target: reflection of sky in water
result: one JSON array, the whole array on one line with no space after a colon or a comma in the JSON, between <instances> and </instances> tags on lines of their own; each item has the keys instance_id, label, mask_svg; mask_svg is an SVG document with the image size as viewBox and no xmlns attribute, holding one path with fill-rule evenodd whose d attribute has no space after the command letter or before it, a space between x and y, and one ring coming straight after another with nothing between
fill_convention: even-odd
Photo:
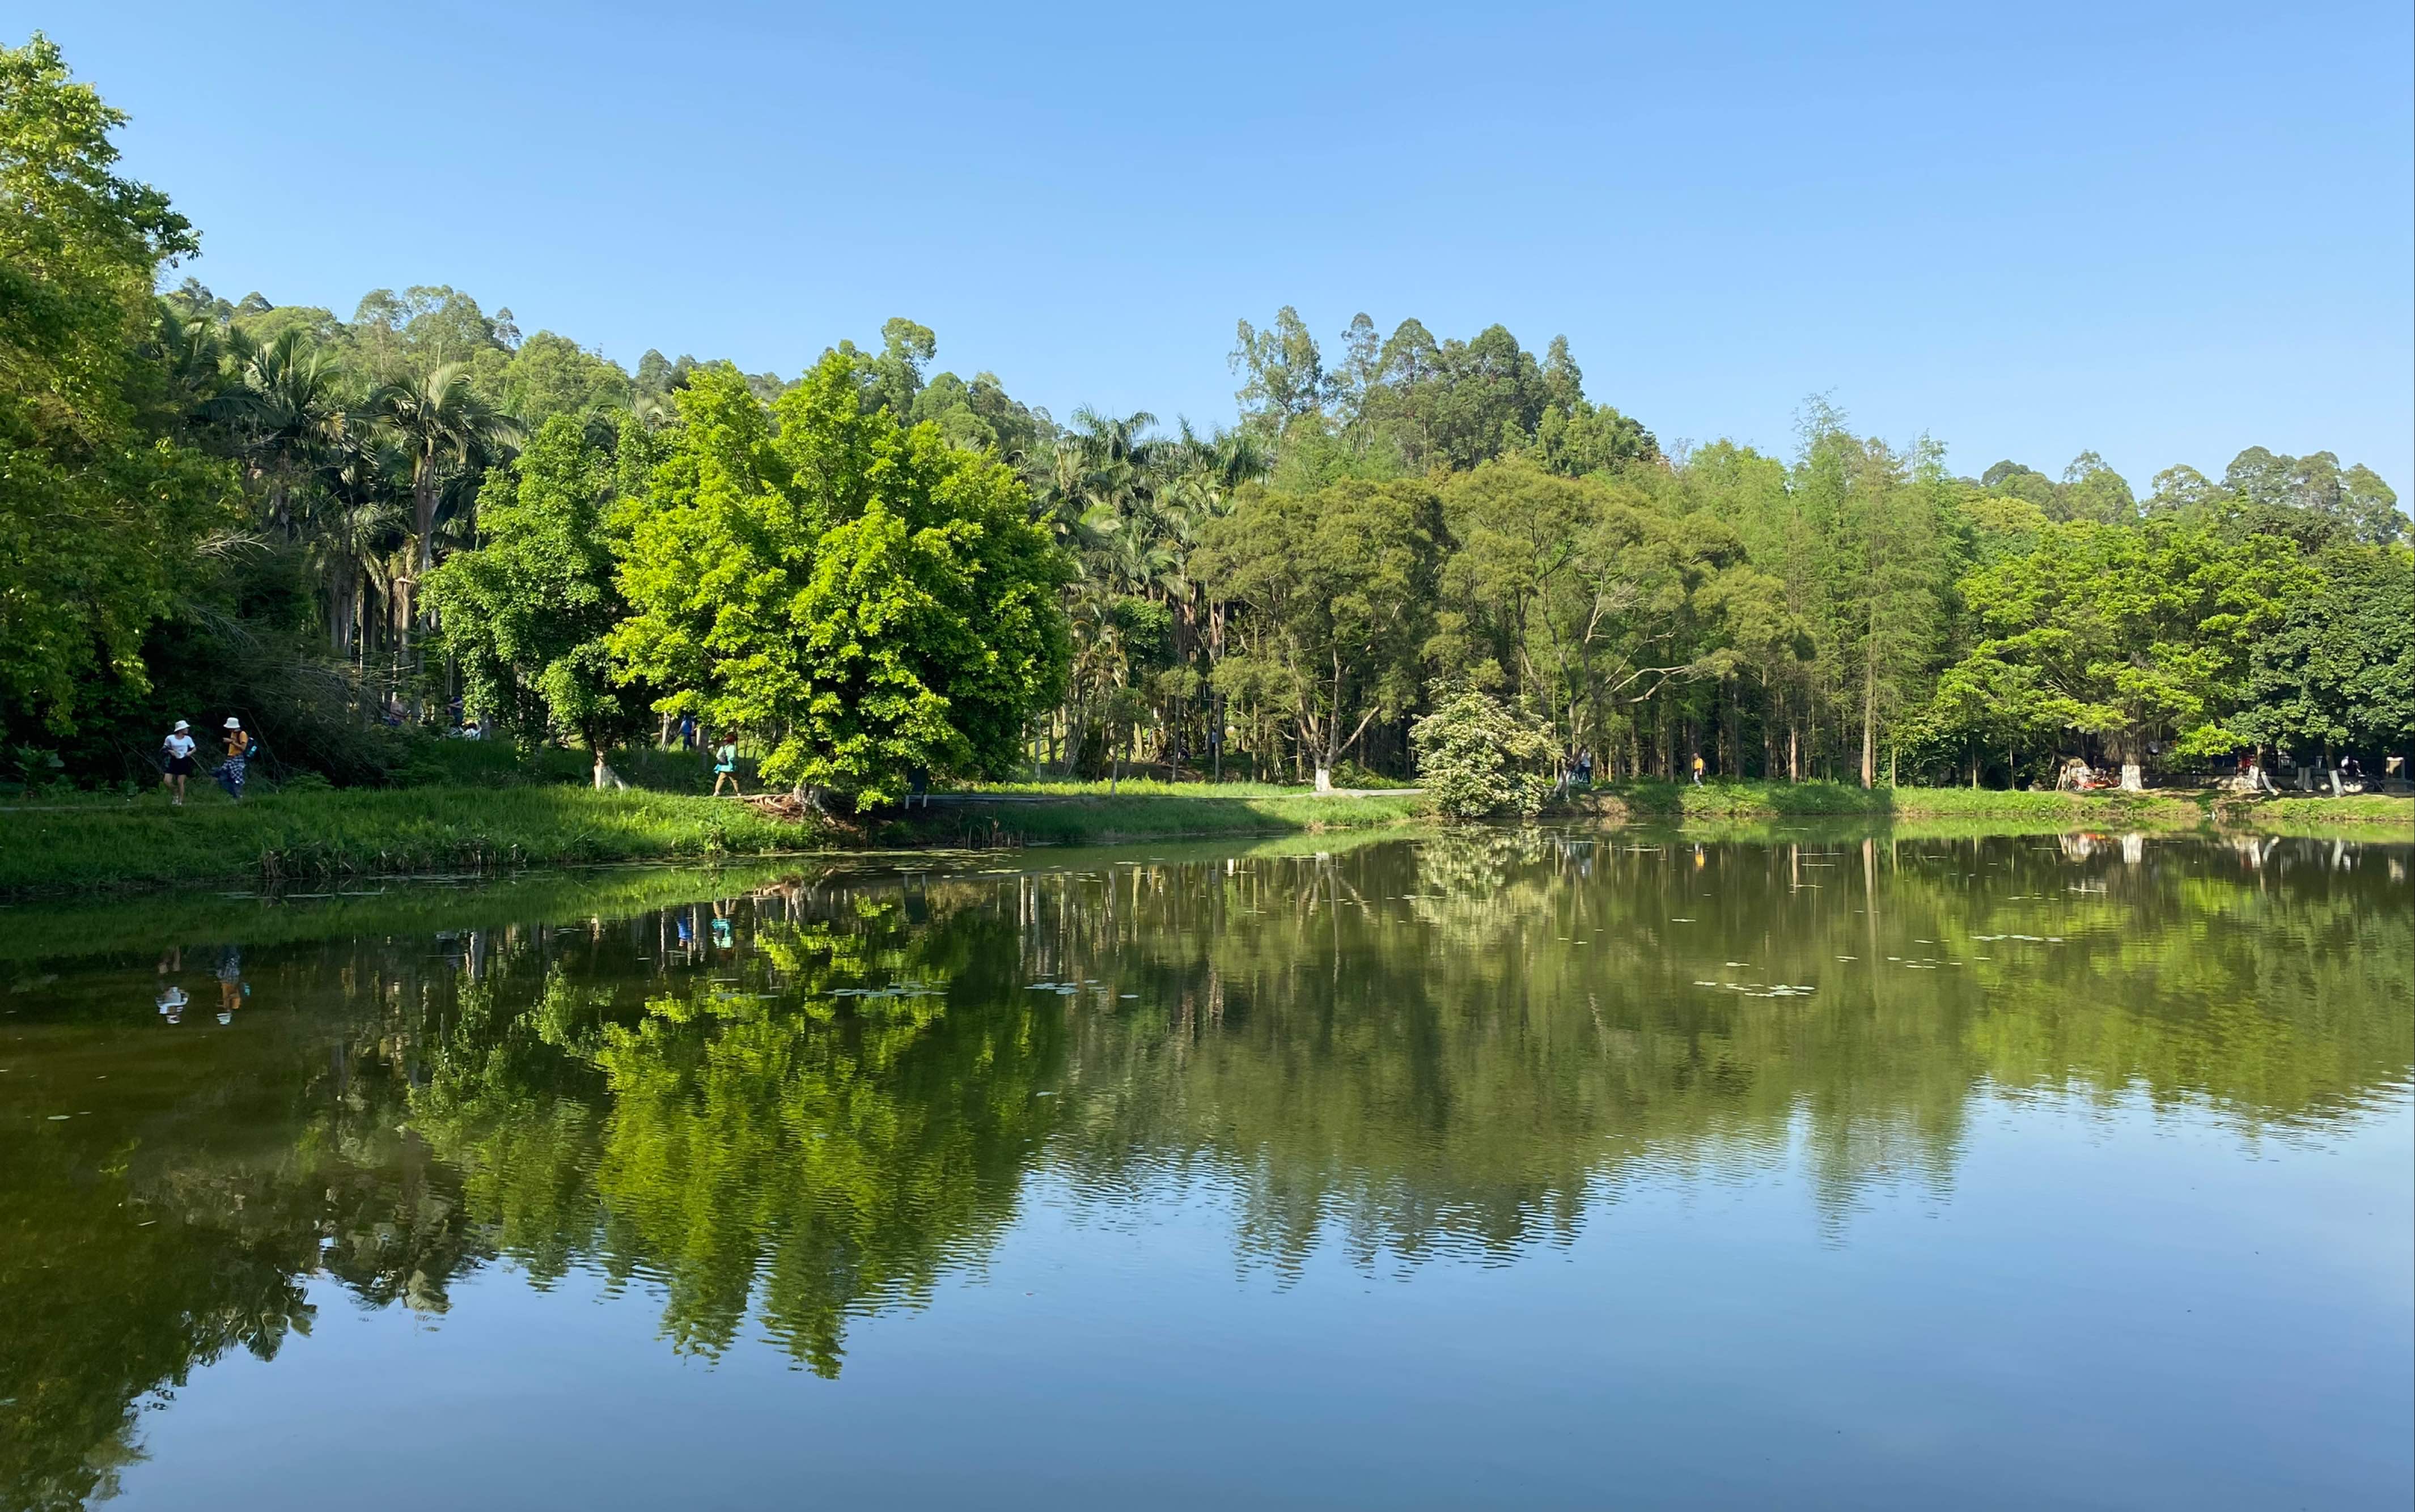
<instances>
[{"instance_id":1,"label":"reflection of sky in water","mask_svg":"<svg viewBox=\"0 0 2415 1512\"><path fill-rule=\"evenodd\" d=\"M234 1023L156 1012L158 946L28 968L11 995L0 1092L69 1121L7 1124L20 1283L61 1324L18 1352L51 1405L0 1404L24 1430L10 1475L126 1455L116 1412L200 1361L193 1382L129 1431L151 1458L121 1473L135 1505L316 1500L360 1442L401 1438L414 1457L380 1474L372 1505L474 1498L617 1506L813 1493L893 1505L982 1501L1715 1502L1904 1505L2400 1504L2408 1490L2414 941L2402 848L2044 837L1721 844L1489 832L1298 855L1203 855L728 884L700 903L532 901L462 895L448 924L247 944ZM182 971L216 994L220 953L191 946Z\"/></svg>"}]
</instances>

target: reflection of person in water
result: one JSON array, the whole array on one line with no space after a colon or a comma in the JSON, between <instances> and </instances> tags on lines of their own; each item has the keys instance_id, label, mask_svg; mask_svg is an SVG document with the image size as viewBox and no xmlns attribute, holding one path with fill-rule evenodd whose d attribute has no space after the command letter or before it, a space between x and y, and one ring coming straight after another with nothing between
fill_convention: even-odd
<instances>
[{"instance_id":1,"label":"reflection of person in water","mask_svg":"<svg viewBox=\"0 0 2415 1512\"><path fill-rule=\"evenodd\" d=\"M164 948L155 971L163 980L156 999L158 1010L169 1025L180 1023L182 1011L189 1000L181 986L168 980L170 973L182 971L181 948L173 945Z\"/></svg>"},{"instance_id":2,"label":"reflection of person in water","mask_svg":"<svg viewBox=\"0 0 2415 1512\"><path fill-rule=\"evenodd\" d=\"M713 917L711 922L711 932L713 944L722 949L728 949L733 946L732 924L726 912L726 904L716 899L713 907Z\"/></svg>"},{"instance_id":3,"label":"reflection of person in water","mask_svg":"<svg viewBox=\"0 0 2415 1512\"><path fill-rule=\"evenodd\" d=\"M233 1012L249 994L249 987L243 980L240 947L230 945L223 950L217 972L219 987L219 1004L218 1022L222 1025L231 1024Z\"/></svg>"}]
</instances>

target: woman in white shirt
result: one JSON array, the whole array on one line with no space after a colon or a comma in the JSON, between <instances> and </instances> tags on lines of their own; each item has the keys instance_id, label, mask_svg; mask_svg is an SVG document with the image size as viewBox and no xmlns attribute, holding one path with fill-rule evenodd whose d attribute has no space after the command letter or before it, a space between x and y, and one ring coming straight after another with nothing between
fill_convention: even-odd
<instances>
[{"instance_id":1,"label":"woman in white shirt","mask_svg":"<svg viewBox=\"0 0 2415 1512\"><path fill-rule=\"evenodd\" d=\"M189 732L188 721L178 720L161 746L164 758L163 786L172 788L173 795L172 806L182 806L185 801L187 781L193 771L196 743Z\"/></svg>"}]
</instances>

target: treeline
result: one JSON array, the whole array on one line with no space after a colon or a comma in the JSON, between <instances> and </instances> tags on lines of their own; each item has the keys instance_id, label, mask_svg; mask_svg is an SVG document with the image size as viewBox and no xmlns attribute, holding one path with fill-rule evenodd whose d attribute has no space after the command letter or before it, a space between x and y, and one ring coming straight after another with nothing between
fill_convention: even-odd
<instances>
[{"instance_id":1,"label":"treeline","mask_svg":"<svg viewBox=\"0 0 2415 1512\"><path fill-rule=\"evenodd\" d=\"M1561 756L1611 777L1718 774L2028 784L2069 756L2187 768L2246 747L2377 756L2415 741L2415 568L2392 490L2367 467L2248 448L2216 478L2175 466L2138 494L2091 453L2053 476L2010 461L1958 477L1932 442L1890 446L1813 400L1787 457L1724 442L1676 451L1587 390L1565 339L1537 356L1497 324L1465 340L1358 317L1328 350L1291 310L1237 332L1238 419L1213 431L1079 411L1063 426L987 374L937 371L934 333L895 319L875 351L842 341L795 380L650 351L634 370L445 286L371 292L352 313L223 297L169 270L199 246L163 194L113 172L116 116L39 37L0 65L0 719L20 772L101 783L142 778L166 720L240 714L286 762L374 782L406 741L463 720L594 749L658 738L682 714L743 740L774 780L877 803L917 779L1152 771L1297 780L1411 771L1411 722L1470 690L1541 722Z\"/></svg>"}]
</instances>

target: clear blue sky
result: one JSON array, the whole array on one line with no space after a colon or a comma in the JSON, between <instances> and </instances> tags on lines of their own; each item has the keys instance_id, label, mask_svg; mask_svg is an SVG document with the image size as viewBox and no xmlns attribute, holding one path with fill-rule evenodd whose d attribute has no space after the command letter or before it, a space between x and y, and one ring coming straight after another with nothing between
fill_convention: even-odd
<instances>
[{"instance_id":1,"label":"clear blue sky","mask_svg":"<svg viewBox=\"0 0 2415 1512\"><path fill-rule=\"evenodd\" d=\"M1029 402L1229 420L1233 322L1293 304L1325 336L1363 308L1384 328L1413 313L1443 336L1503 322L1534 350L1565 332L1593 392L1674 441L1725 436L1785 451L1800 398L1824 390L1868 432L1938 436L1965 472L2007 455L2051 472L2092 447L2138 485L2175 460L2216 472L2240 446L2333 450L2415 491L2415 37L2406 4L1811 7L1808 6L924 6L155 4L5 7L12 41L38 23L135 123L124 138L131 169L167 188L205 236L196 274L220 292L350 309L368 288L446 282L632 364L648 346L792 374L841 336L869 344L893 313L935 327L944 367L993 370Z\"/></svg>"}]
</instances>

